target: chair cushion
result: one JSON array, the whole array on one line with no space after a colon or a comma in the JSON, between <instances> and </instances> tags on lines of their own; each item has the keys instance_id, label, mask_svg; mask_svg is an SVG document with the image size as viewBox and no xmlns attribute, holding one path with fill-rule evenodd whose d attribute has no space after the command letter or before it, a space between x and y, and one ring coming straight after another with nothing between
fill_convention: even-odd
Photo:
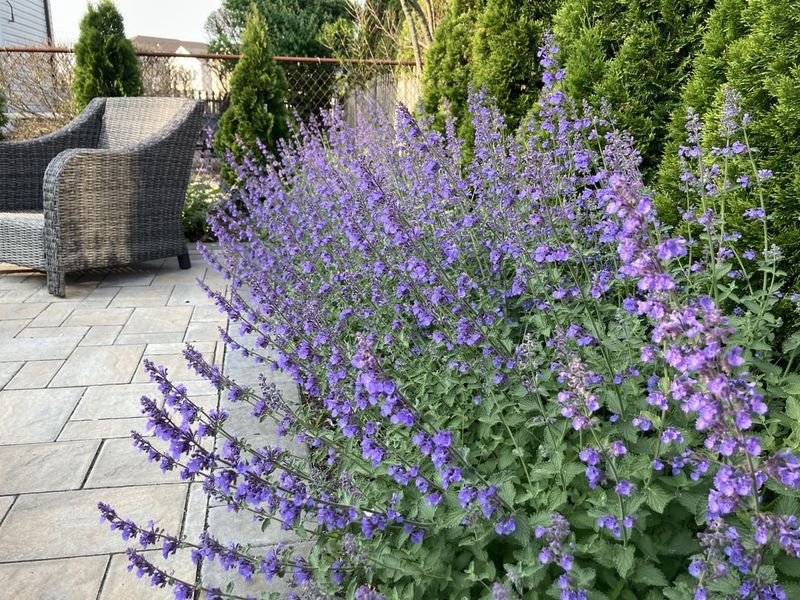
<instances>
[{"instance_id":1,"label":"chair cushion","mask_svg":"<svg viewBox=\"0 0 800 600\"><path fill-rule=\"evenodd\" d=\"M181 98L137 97L106 98L105 110L98 143L98 147L104 149L121 149L134 144L148 140L157 135L170 123L174 120L180 111L185 109L187 102L193 101Z\"/></svg>"},{"instance_id":2,"label":"chair cushion","mask_svg":"<svg viewBox=\"0 0 800 600\"><path fill-rule=\"evenodd\" d=\"M44 217L42 212L34 211L8 211L0 213L0 262L15 264L42 270L46 269L46 264L44 248Z\"/></svg>"}]
</instances>

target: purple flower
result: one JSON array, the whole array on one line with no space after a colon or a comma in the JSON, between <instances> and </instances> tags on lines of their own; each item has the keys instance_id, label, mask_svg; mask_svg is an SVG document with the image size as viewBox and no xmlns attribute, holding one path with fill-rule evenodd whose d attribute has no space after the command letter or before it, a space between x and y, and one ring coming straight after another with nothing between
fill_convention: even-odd
<instances>
[{"instance_id":1,"label":"purple flower","mask_svg":"<svg viewBox=\"0 0 800 600\"><path fill-rule=\"evenodd\" d=\"M763 208L751 208L744 211L743 216L747 218L756 219L765 219L766 214Z\"/></svg>"}]
</instances>

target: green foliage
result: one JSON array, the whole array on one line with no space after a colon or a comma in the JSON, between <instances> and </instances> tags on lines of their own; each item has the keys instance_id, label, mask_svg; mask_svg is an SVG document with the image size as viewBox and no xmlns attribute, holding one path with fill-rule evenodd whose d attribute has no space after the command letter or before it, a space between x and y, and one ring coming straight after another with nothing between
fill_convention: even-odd
<instances>
[{"instance_id":1,"label":"green foliage","mask_svg":"<svg viewBox=\"0 0 800 600\"><path fill-rule=\"evenodd\" d=\"M223 0L221 8L209 20L207 27L212 38L210 48L214 51L235 52L239 50L240 34L244 29L252 4L256 6L264 18L272 37L271 42L275 55L325 57L330 55L330 49L318 40L324 23L331 23L341 18L348 19L349 15L346 0Z\"/></svg>"},{"instance_id":2,"label":"green foliage","mask_svg":"<svg viewBox=\"0 0 800 600\"><path fill-rule=\"evenodd\" d=\"M472 37L477 19L483 6L483 0L454 0L450 5L447 13L437 29L431 46L426 55L423 76L423 106L427 113L436 115L440 123L449 111L458 121L462 133L469 130L467 97L469 84L471 80Z\"/></svg>"},{"instance_id":3,"label":"green foliage","mask_svg":"<svg viewBox=\"0 0 800 600\"><path fill-rule=\"evenodd\" d=\"M214 150L221 158L228 149L238 161L249 151L255 157L263 156L258 145L259 140L271 152L277 151L277 142L288 135L288 111L286 105L287 82L282 69L273 59L267 25L260 12L254 8L248 18L242 39L242 57L234 70L231 80L231 99L230 106L221 117L218 130L214 140ZM227 165L223 170L223 177L230 182L234 177Z\"/></svg>"},{"instance_id":4,"label":"green foliage","mask_svg":"<svg viewBox=\"0 0 800 600\"><path fill-rule=\"evenodd\" d=\"M515 127L534 105L538 95L540 76L536 68L537 61L536 56L542 41L544 29L550 26L552 16L560 4L560 0L487 0L486 5L477 20L471 42L472 66L472 83L480 88L485 87L488 93L496 98L497 105L507 118L511 127Z\"/></svg>"},{"instance_id":5,"label":"green foliage","mask_svg":"<svg viewBox=\"0 0 800 600\"><path fill-rule=\"evenodd\" d=\"M645 175L651 174L662 156L667 123L680 99L680 90L691 69L692 60L699 50L703 25L714 0L564 0L555 18L554 32L566 58L567 82L566 89L573 97L585 99L598 108L603 98L608 100L620 127L633 135L642 156Z\"/></svg>"},{"instance_id":6,"label":"green foliage","mask_svg":"<svg viewBox=\"0 0 800 600\"><path fill-rule=\"evenodd\" d=\"M72 89L76 110L82 110L94 97L138 96L143 93L142 81L137 58L132 44L125 36L122 17L111 0L101 0L96 6L89 4L86 13L81 22L79 39L75 46L75 65Z\"/></svg>"},{"instance_id":7,"label":"green foliage","mask_svg":"<svg viewBox=\"0 0 800 600\"><path fill-rule=\"evenodd\" d=\"M800 270L800 228L798 224L800 209L797 200L800 195L800 5L790 0L728 0L721 3L709 23L703 51L692 79L686 88L682 105L674 116L670 144L673 149L686 138L682 128L687 107L694 106L702 118L706 146L718 145L720 137L720 119L725 87L733 88L741 94L742 108L753 117L753 124L747 131L750 144L758 150L757 158L760 165L774 172L765 200L772 237L784 254L784 267L788 272L790 284L796 287ZM743 232L742 246L759 248L760 225L742 218L742 212L750 206L741 193L731 201L726 211L726 220L730 228ZM685 195L676 189L663 185L658 205L665 219L675 221L675 214L686 205ZM677 160L666 157L661 166L661 183L681 171Z\"/></svg>"},{"instance_id":8,"label":"green foliage","mask_svg":"<svg viewBox=\"0 0 800 600\"><path fill-rule=\"evenodd\" d=\"M668 129L668 138L659 170L657 203L661 219L673 225L679 221L679 208L685 208L685 194L679 190L680 162L678 158L679 146L685 143L687 111L692 108L701 115L706 114L714 102L715 95L726 81L727 56L732 44L747 32L741 16L748 0L719 0L709 17L702 42L702 48L694 62L692 75L682 92L681 102L673 113Z\"/></svg>"},{"instance_id":9,"label":"green foliage","mask_svg":"<svg viewBox=\"0 0 800 600\"><path fill-rule=\"evenodd\" d=\"M182 213L182 219L185 236L187 240L204 242L211 241L215 239L207 220L208 215L215 201L219 199L222 192L220 187L213 179L206 177L196 177L188 184L185 203Z\"/></svg>"},{"instance_id":10,"label":"green foliage","mask_svg":"<svg viewBox=\"0 0 800 600\"><path fill-rule=\"evenodd\" d=\"M467 96L470 83L479 88L485 87L488 93L497 99L498 106L506 116L511 127L515 127L535 103L539 86L539 77L536 71L536 54L541 43L544 29L548 27L560 0L527 1L499 0L455 0L435 33L433 43L426 56L423 77L423 103L426 111L437 115L440 122L448 110L458 119L460 133L468 138L471 126L466 116L468 112Z\"/></svg>"}]
</instances>

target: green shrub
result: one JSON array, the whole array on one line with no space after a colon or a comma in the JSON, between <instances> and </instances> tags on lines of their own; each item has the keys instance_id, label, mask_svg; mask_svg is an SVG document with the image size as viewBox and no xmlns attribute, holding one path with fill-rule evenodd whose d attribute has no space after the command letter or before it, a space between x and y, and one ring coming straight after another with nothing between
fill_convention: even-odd
<instances>
[{"instance_id":1,"label":"green shrub","mask_svg":"<svg viewBox=\"0 0 800 600\"><path fill-rule=\"evenodd\" d=\"M659 167L657 203L661 219L673 225L679 221L680 209L685 208L685 194L679 189L680 163L678 156L679 147L686 142L686 119L688 108L692 108L702 115L706 114L714 101L716 91L720 90L726 79L726 70L729 50L732 44L746 33L742 15L748 0L719 0L709 17L702 42L702 48L694 62L692 75L682 92L681 102L673 113L668 129L668 135L663 158Z\"/></svg>"},{"instance_id":2,"label":"green shrub","mask_svg":"<svg viewBox=\"0 0 800 600\"><path fill-rule=\"evenodd\" d=\"M426 55L423 76L423 107L427 113L435 115L441 126L446 114L451 113L458 121L463 136L470 129L467 100L468 90L471 79L472 35L474 31L477 19L483 6L483 0L454 0L450 5L446 15L436 30L432 44Z\"/></svg>"},{"instance_id":3,"label":"green shrub","mask_svg":"<svg viewBox=\"0 0 800 600\"><path fill-rule=\"evenodd\" d=\"M468 137L471 125L465 117L468 112L467 99L469 84L484 89L497 100L497 105L506 117L511 128L515 127L534 105L538 96L539 82L536 66L536 56L544 29L550 26L552 16L561 0L526 0L522 2L510 0L455 0L436 31L433 44L427 54L423 78L423 103L427 112L437 114L441 120L446 112L445 103L449 104L450 110L459 121L461 134Z\"/></svg>"},{"instance_id":4,"label":"green shrub","mask_svg":"<svg viewBox=\"0 0 800 600\"><path fill-rule=\"evenodd\" d=\"M137 58L132 44L125 36L122 17L111 0L101 0L96 6L88 5L87 11L81 22L79 39L75 46L75 66L72 89L76 109L80 111L95 97L136 96L143 93L142 81Z\"/></svg>"},{"instance_id":5,"label":"green shrub","mask_svg":"<svg viewBox=\"0 0 800 600\"><path fill-rule=\"evenodd\" d=\"M221 197L222 191L220 186L214 179L207 177L195 177L188 185L185 204L182 213L182 219L185 237L188 241L212 242L215 238L208 223L208 215L215 201Z\"/></svg>"},{"instance_id":6,"label":"green shrub","mask_svg":"<svg viewBox=\"0 0 800 600\"><path fill-rule=\"evenodd\" d=\"M593 106L599 106L603 98L608 100L620 127L633 135L643 159L643 171L647 177L655 170L663 154L666 129L671 115L680 100L680 90L691 69L692 60L699 50L703 25L714 0L564 0L556 16L554 31L566 57L567 91L575 97L586 98Z\"/></svg>"},{"instance_id":7,"label":"green shrub","mask_svg":"<svg viewBox=\"0 0 800 600\"><path fill-rule=\"evenodd\" d=\"M766 200L766 205L772 237L784 254L783 268L789 272L789 282L796 287L800 270L800 230L798 226L800 186L800 5L791 0L729 0L721 3L709 25L704 42L704 50L692 79L686 88L682 105L674 117L671 144L678 145L684 137L681 131L687 106L696 106L704 125L706 146L719 145L721 116L725 86L741 92L743 109L753 117L753 123L748 132L750 144L758 150L758 162L774 173ZM741 216L749 206L742 193L730 201L726 209L726 222L729 228L743 231L741 246L758 248L759 226ZM675 220L676 208L686 207L682 192L664 185L659 198L659 207L666 220ZM666 160L661 163L661 182L665 181L681 169L675 161Z\"/></svg>"},{"instance_id":8,"label":"green shrub","mask_svg":"<svg viewBox=\"0 0 800 600\"><path fill-rule=\"evenodd\" d=\"M214 143L214 151L222 158L228 149L238 161L248 151L258 158L262 155L259 142L272 152L277 151L277 142L288 135L288 111L286 105L287 82L283 71L273 58L266 22L255 6L249 17L242 38L242 55L231 77L231 99L230 106L221 117ZM231 183L234 175L228 167L223 166L223 177Z\"/></svg>"},{"instance_id":9,"label":"green shrub","mask_svg":"<svg viewBox=\"0 0 800 600\"><path fill-rule=\"evenodd\" d=\"M235 52L239 50L239 35L245 27L251 8L255 6L264 18L268 28L272 33L271 42L275 55L325 57L330 55L330 50L319 39L322 28L325 23L331 23L341 18L351 19L346 0L223 0L220 9L211 16L206 27L212 39L210 46L214 51Z\"/></svg>"},{"instance_id":10,"label":"green shrub","mask_svg":"<svg viewBox=\"0 0 800 600\"><path fill-rule=\"evenodd\" d=\"M488 0L477 21L472 38L472 82L479 88L485 88L489 94L496 98L497 105L507 118L510 126L515 127L530 110L537 100L541 77L537 71L537 55L545 28L549 27L560 0Z\"/></svg>"}]
</instances>

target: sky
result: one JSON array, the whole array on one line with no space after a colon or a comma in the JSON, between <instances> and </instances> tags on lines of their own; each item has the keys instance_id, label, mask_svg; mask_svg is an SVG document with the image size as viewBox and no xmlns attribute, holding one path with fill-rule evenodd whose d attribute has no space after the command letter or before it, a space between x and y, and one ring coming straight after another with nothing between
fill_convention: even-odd
<instances>
[{"instance_id":1,"label":"sky","mask_svg":"<svg viewBox=\"0 0 800 600\"><path fill-rule=\"evenodd\" d=\"M209 41L203 27L209 14L220 6L222 0L114 0L123 17L127 36L144 35L202 42ZM86 9L87 0L50 0L51 14L55 42L59 45L69 45L77 39L80 21Z\"/></svg>"}]
</instances>

